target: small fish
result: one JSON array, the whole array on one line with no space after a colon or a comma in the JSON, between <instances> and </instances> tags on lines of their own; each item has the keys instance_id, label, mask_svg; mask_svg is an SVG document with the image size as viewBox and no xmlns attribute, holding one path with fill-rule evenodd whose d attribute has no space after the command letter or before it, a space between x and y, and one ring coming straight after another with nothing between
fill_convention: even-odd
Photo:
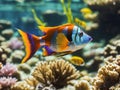
<instances>
[{"instance_id":1,"label":"small fish","mask_svg":"<svg viewBox=\"0 0 120 90\"><path fill-rule=\"evenodd\" d=\"M90 8L84 7L86 8L83 8L79 11L83 14L92 14L93 12Z\"/></svg>"},{"instance_id":2,"label":"small fish","mask_svg":"<svg viewBox=\"0 0 120 90\"><path fill-rule=\"evenodd\" d=\"M56 55L61 55L68 54L80 49L86 45L84 44L86 44L92 40L92 38L81 30L81 28L73 24L66 24L62 25L53 27L49 27L39 26L38 27L44 34L43 36L39 37L32 34L27 33L22 31L23 30L18 29L18 30L21 35L25 46L26 56L23 58L22 63L26 62L29 59L34 55L36 51L40 48L41 51L43 56Z\"/></svg>"},{"instance_id":3,"label":"small fish","mask_svg":"<svg viewBox=\"0 0 120 90\"><path fill-rule=\"evenodd\" d=\"M70 60L68 61L77 66L83 65L84 63L84 62L83 58L82 58L78 56L72 56Z\"/></svg>"},{"instance_id":4,"label":"small fish","mask_svg":"<svg viewBox=\"0 0 120 90\"><path fill-rule=\"evenodd\" d=\"M75 23L76 23L81 26L81 27L86 28L87 24L85 21L78 19L80 18L75 18Z\"/></svg>"}]
</instances>

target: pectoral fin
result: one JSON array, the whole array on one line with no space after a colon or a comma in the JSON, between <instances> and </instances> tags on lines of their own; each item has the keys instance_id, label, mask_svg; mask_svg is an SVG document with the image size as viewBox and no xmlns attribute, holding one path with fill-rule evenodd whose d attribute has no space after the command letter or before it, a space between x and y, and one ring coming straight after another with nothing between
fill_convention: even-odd
<instances>
[{"instance_id":1,"label":"pectoral fin","mask_svg":"<svg viewBox=\"0 0 120 90\"><path fill-rule=\"evenodd\" d=\"M61 52L67 49L69 45L68 46L69 42L68 39L66 37L63 33L59 33L56 38L57 51L57 52Z\"/></svg>"},{"instance_id":2,"label":"pectoral fin","mask_svg":"<svg viewBox=\"0 0 120 90\"><path fill-rule=\"evenodd\" d=\"M51 55L55 53L55 51L51 50L48 46L44 46L42 47L43 55L43 56L47 56Z\"/></svg>"}]
</instances>

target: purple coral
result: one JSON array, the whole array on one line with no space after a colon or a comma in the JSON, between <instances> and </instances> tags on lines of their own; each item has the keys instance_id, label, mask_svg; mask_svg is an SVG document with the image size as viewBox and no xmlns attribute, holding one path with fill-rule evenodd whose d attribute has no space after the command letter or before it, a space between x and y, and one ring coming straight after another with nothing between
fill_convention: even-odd
<instances>
[{"instance_id":1,"label":"purple coral","mask_svg":"<svg viewBox=\"0 0 120 90\"><path fill-rule=\"evenodd\" d=\"M17 80L16 78L8 77L1 77L0 80L0 85L3 87L8 87L15 84Z\"/></svg>"},{"instance_id":2,"label":"purple coral","mask_svg":"<svg viewBox=\"0 0 120 90\"><path fill-rule=\"evenodd\" d=\"M12 64L7 63L7 64L3 66L0 70L0 76L5 76L3 75L7 76L10 76L17 71L17 68Z\"/></svg>"},{"instance_id":3,"label":"purple coral","mask_svg":"<svg viewBox=\"0 0 120 90\"><path fill-rule=\"evenodd\" d=\"M23 45L22 41L18 40L18 38L12 38L9 43L9 47L12 49L20 49Z\"/></svg>"}]
</instances>

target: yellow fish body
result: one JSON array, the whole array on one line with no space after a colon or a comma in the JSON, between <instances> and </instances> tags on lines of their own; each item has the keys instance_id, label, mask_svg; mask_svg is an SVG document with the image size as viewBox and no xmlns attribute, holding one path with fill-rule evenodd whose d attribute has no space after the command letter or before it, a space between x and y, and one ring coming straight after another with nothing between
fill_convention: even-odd
<instances>
[{"instance_id":1,"label":"yellow fish body","mask_svg":"<svg viewBox=\"0 0 120 90\"><path fill-rule=\"evenodd\" d=\"M78 56L72 56L70 60L69 61L73 64L77 66L79 66L83 64L84 64L84 62L83 58L82 58Z\"/></svg>"},{"instance_id":2,"label":"yellow fish body","mask_svg":"<svg viewBox=\"0 0 120 90\"><path fill-rule=\"evenodd\" d=\"M87 8L83 8L79 11L83 14L92 14L93 13L91 9L86 7Z\"/></svg>"}]
</instances>

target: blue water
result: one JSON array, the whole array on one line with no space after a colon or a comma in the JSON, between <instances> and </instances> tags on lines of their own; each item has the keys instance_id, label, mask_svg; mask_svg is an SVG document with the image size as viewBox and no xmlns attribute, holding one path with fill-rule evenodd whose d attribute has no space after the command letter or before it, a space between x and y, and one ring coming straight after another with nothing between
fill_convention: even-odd
<instances>
[{"instance_id":1,"label":"blue water","mask_svg":"<svg viewBox=\"0 0 120 90\"><path fill-rule=\"evenodd\" d=\"M21 3L17 4L19 3L12 4L15 2L8 3L4 3L3 0L0 0L0 19L3 20L8 20L12 22L12 27L15 31L16 29L14 28L19 28L23 30L34 34L39 35L39 29L38 31L37 26L35 22L32 14L31 9L35 9L38 16L42 19L42 13L46 11L47 10L52 10L57 11L63 13L63 10L61 4L58 2L50 2L49 0L49 2L46 0L43 1L45 2L40 2L34 3L36 2L32 3L34 2L30 3ZM78 0L79 2L72 2L71 9L72 7L72 11L74 15L74 16L81 17L79 10L86 5L83 5L85 4L80 3L80 1ZM6 0L9 1L11 0Z\"/></svg>"}]
</instances>

